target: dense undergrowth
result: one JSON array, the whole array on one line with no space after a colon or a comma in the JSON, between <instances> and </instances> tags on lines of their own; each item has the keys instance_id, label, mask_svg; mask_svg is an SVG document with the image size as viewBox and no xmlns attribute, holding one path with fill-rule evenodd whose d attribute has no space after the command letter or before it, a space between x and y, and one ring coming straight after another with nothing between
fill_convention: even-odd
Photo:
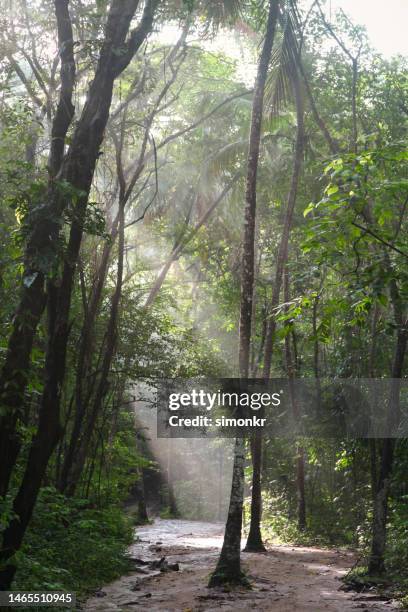
<instances>
[{"instance_id":1,"label":"dense undergrowth","mask_svg":"<svg viewBox=\"0 0 408 612\"><path fill-rule=\"evenodd\" d=\"M122 509L114 505L99 508L91 506L88 500L65 497L51 488L43 488L23 547L18 556L18 569L14 586L14 590L57 590L75 592L79 597L120 576L129 569L129 562L126 557L126 550L132 539L132 526Z\"/></svg>"}]
</instances>

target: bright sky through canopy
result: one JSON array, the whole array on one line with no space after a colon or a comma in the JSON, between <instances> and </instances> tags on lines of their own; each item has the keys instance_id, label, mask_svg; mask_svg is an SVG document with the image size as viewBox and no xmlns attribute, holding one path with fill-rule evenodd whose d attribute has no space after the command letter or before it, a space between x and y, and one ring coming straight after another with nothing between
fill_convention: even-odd
<instances>
[{"instance_id":1,"label":"bright sky through canopy","mask_svg":"<svg viewBox=\"0 0 408 612\"><path fill-rule=\"evenodd\" d=\"M388 0L385 2L382 0L331 0L332 11L338 8L342 8L352 19L356 23L366 26L369 37L374 48L383 54L388 57L395 54L408 55L408 37L407 33L408 17L408 0ZM330 0L327 5L327 8L330 4Z\"/></svg>"}]
</instances>

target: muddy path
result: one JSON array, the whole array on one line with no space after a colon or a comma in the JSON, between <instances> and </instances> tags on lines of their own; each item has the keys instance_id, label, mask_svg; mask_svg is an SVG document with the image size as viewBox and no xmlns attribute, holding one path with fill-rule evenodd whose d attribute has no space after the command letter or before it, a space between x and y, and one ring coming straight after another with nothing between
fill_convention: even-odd
<instances>
[{"instance_id":1,"label":"muddy path","mask_svg":"<svg viewBox=\"0 0 408 612\"><path fill-rule=\"evenodd\" d=\"M354 563L353 553L343 551L281 545L273 546L264 554L243 554L243 565L252 583L252 590L237 589L232 591L206 588L208 577L216 562L222 542L223 525L193 521L157 519L154 524L137 529L137 539L130 549L134 571L102 589L84 605L85 610L99 612L136 610L193 612L219 610L229 611L244 610L254 610L284 612L341 612L358 611L375 612L396 610L396 606L390 602L378 601L372 593L364 595L342 591L340 579Z\"/></svg>"}]
</instances>

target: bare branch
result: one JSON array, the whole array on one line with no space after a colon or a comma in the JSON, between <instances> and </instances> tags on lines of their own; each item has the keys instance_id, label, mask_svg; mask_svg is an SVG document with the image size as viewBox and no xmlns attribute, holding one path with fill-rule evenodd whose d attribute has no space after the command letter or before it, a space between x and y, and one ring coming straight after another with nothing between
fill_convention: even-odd
<instances>
[{"instance_id":1,"label":"bare branch","mask_svg":"<svg viewBox=\"0 0 408 612\"><path fill-rule=\"evenodd\" d=\"M145 207L143 213L136 219L129 223L125 225L125 229L143 220L147 212L153 203L157 196L159 187L158 186L158 180L157 157L157 151L154 139L151 135L151 140L153 148L154 156L154 162L155 184L155 190L153 196Z\"/></svg>"},{"instance_id":2,"label":"bare branch","mask_svg":"<svg viewBox=\"0 0 408 612\"><path fill-rule=\"evenodd\" d=\"M364 232L366 234L368 234L386 246L399 254L408 259L408 253L406 253L386 240L381 237L376 233L372 230L361 225L356 222L352 222L352 225L358 228Z\"/></svg>"},{"instance_id":3,"label":"bare branch","mask_svg":"<svg viewBox=\"0 0 408 612\"><path fill-rule=\"evenodd\" d=\"M24 86L28 94L35 105L42 111L45 107L43 101L37 95L32 85L22 69L12 54L6 54L11 66L19 78L21 82Z\"/></svg>"},{"instance_id":4,"label":"bare branch","mask_svg":"<svg viewBox=\"0 0 408 612\"><path fill-rule=\"evenodd\" d=\"M345 45L337 35L333 27L327 20L325 16L319 1L317 1L316 4L318 8L323 22L326 28L330 34L343 51L349 58L353 63L354 57Z\"/></svg>"}]
</instances>

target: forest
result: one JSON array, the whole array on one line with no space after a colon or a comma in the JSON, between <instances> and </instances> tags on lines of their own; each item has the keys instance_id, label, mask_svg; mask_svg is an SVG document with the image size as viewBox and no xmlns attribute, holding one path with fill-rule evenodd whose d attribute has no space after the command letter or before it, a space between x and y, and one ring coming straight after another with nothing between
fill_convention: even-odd
<instances>
[{"instance_id":1,"label":"forest","mask_svg":"<svg viewBox=\"0 0 408 612\"><path fill-rule=\"evenodd\" d=\"M0 591L75 593L76 605L62 599L57 606L75 610L230 610L323 611L408 609L408 397L406 353L408 337L408 59L402 53L387 57L376 49L365 27L327 0L0 0ZM268 384L283 380L294 422L304 422L296 392L308 388L315 425L280 436L276 423L227 436L161 436L157 416L162 381L177 381L180 393L205 380ZM354 381L359 389L345 418L374 411L381 424L375 434L340 427L346 387Z\"/></svg>"}]
</instances>

